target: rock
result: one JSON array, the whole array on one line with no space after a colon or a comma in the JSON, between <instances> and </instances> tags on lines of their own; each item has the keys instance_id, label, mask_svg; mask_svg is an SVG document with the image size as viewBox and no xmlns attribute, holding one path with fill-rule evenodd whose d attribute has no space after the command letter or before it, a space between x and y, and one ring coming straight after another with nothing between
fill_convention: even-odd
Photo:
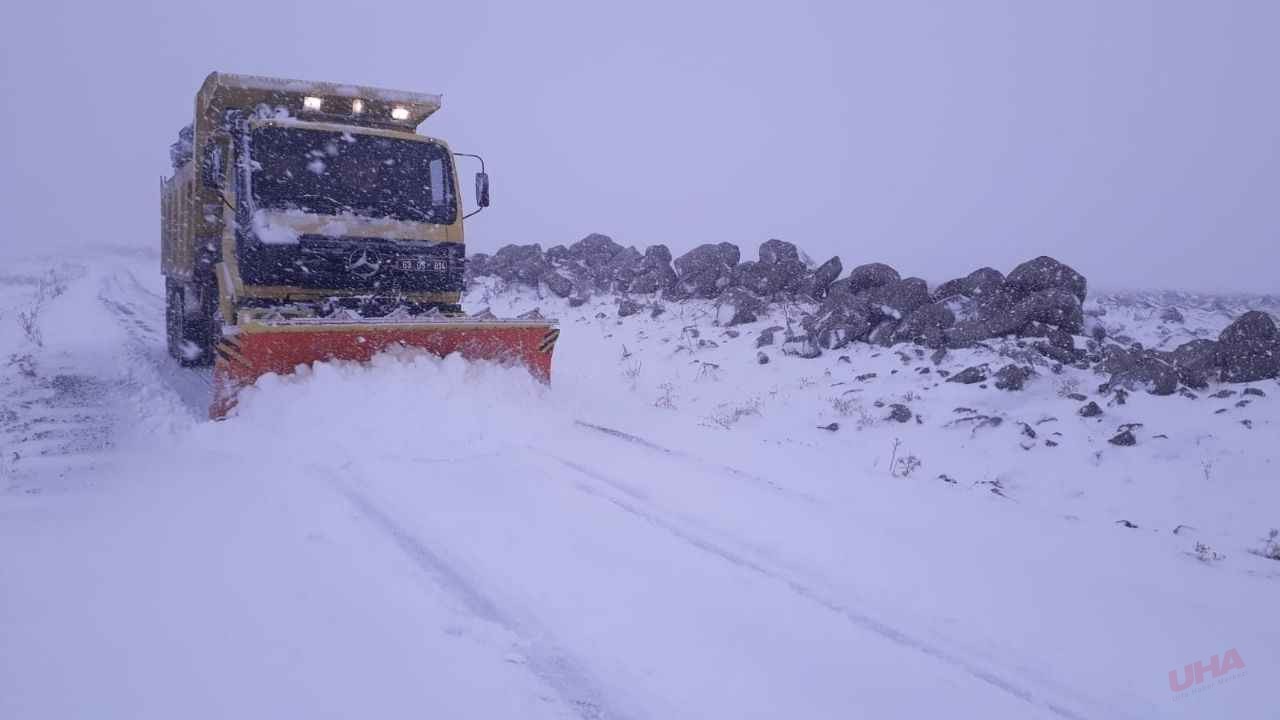
<instances>
[{"instance_id":1,"label":"rock","mask_svg":"<svg viewBox=\"0 0 1280 720\"><path fill-rule=\"evenodd\" d=\"M862 298L846 293L830 294L816 312L802 320L802 325L822 348L837 349L866 335L871 329L870 314Z\"/></svg>"},{"instance_id":2,"label":"rock","mask_svg":"<svg viewBox=\"0 0 1280 720\"><path fill-rule=\"evenodd\" d=\"M1086 316L1083 333L1094 340L1096 342L1100 343L1108 337L1108 331L1105 325L1101 321L1096 318Z\"/></svg>"},{"instance_id":3,"label":"rock","mask_svg":"<svg viewBox=\"0 0 1280 720\"><path fill-rule=\"evenodd\" d=\"M665 306L660 303L656 302L652 304L650 314L652 318L657 318L666 312Z\"/></svg>"},{"instance_id":4,"label":"rock","mask_svg":"<svg viewBox=\"0 0 1280 720\"><path fill-rule=\"evenodd\" d=\"M1072 334L1082 330L1083 314L1079 301L1069 292L1056 289L1035 292L1016 300L1013 293L1005 288L1001 288L979 302L977 316L961 320L944 332L945 341L949 347L965 347L982 340L1017 333L1032 321L1054 326Z\"/></svg>"},{"instance_id":5,"label":"rock","mask_svg":"<svg viewBox=\"0 0 1280 720\"><path fill-rule=\"evenodd\" d=\"M602 290L626 290L631 284L642 272L642 266L643 256L633 247L627 247L617 252L612 259L597 271L594 275L595 285Z\"/></svg>"},{"instance_id":6,"label":"rock","mask_svg":"<svg viewBox=\"0 0 1280 720\"><path fill-rule=\"evenodd\" d=\"M542 281L552 293L559 297L564 298L568 297L573 291L573 284L572 280L554 270L550 270L542 276Z\"/></svg>"},{"instance_id":7,"label":"rock","mask_svg":"<svg viewBox=\"0 0 1280 720\"><path fill-rule=\"evenodd\" d=\"M1069 399L1081 402L1087 400L1087 396L1081 393L1073 392L1069 393L1065 396Z\"/></svg>"},{"instance_id":8,"label":"rock","mask_svg":"<svg viewBox=\"0 0 1280 720\"><path fill-rule=\"evenodd\" d=\"M799 253L795 245L788 242L776 239L770 239L761 244L758 253L759 261L764 264L776 264L780 262L800 262Z\"/></svg>"},{"instance_id":9,"label":"rock","mask_svg":"<svg viewBox=\"0 0 1280 720\"><path fill-rule=\"evenodd\" d=\"M1259 397L1266 397L1266 393L1262 390L1257 388L1250 387L1243 390L1243 395L1251 395Z\"/></svg>"},{"instance_id":10,"label":"rock","mask_svg":"<svg viewBox=\"0 0 1280 720\"><path fill-rule=\"evenodd\" d=\"M1082 275L1070 267L1048 256L1040 256L1016 267L1005 280L1006 285L1024 294L1035 293L1051 290L1064 290L1073 295L1079 303L1083 303L1087 293L1087 281Z\"/></svg>"},{"instance_id":11,"label":"rock","mask_svg":"<svg viewBox=\"0 0 1280 720\"><path fill-rule=\"evenodd\" d=\"M893 336L899 324L897 320L891 318L883 320L873 328L868 334L866 338L868 343L885 347L891 346L893 342Z\"/></svg>"},{"instance_id":12,"label":"rock","mask_svg":"<svg viewBox=\"0 0 1280 720\"><path fill-rule=\"evenodd\" d=\"M946 348L937 348L930 356L930 360L935 366L940 364L948 355Z\"/></svg>"},{"instance_id":13,"label":"rock","mask_svg":"<svg viewBox=\"0 0 1280 720\"><path fill-rule=\"evenodd\" d=\"M799 290L808 270L799 257L799 252L793 244L772 238L761 245L758 252L759 260L755 262L747 261L736 266L731 275L731 285L744 287L759 295L770 297L783 292L794 294Z\"/></svg>"},{"instance_id":14,"label":"rock","mask_svg":"<svg viewBox=\"0 0 1280 720\"><path fill-rule=\"evenodd\" d=\"M639 303L627 298L622 298L618 304L618 317L627 317L639 313L643 306Z\"/></svg>"},{"instance_id":15,"label":"rock","mask_svg":"<svg viewBox=\"0 0 1280 720\"><path fill-rule=\"evenodd\" d=\"M774 325L761 330L756 340L756 347L758 348L773 345L775 341L775 333L785 329L781 326Z\"/></svg>"},{"instance_id":16,"label":"rock","mask_svg":"<svg viewBox=\"0 0 1280 720\"><path fill-rule=\"evenodd\" d=\"M1229 389L1225 389L1225 388L1209 395L1212 398L1219 399L1223 399L1228 398L1235 395L1236 391Z\"/></svg>"},{"instance_id":17,"label":"rock","mask_svg":"<svg viewBox=\"0 0 1280 720\"><path fill-rule=\"evenodd\" d=\"M817 268L802 286L802 293L816 300L821 300L825 298L832 283L838 278L842 271L841 259L837 256L830 259Z\"/></svg>"},{"instance_id":18,"label":"rock","mask_svg":"<svg viewBox=\"0 0 1280 720\"><path fill-rule=\"evenodd\" d=\"M475 253L465 257L465 271L464 269L465 280L468 284L476 278L493 274L490 267L491 256L485 253Z\"/></svg>"},{"instance_id":19,"label":"rock","mask_svg":"<svg viewBox=\"0 0 1280 720\"><path fill-rule=\"evenodd\" d=\"M1018 301L1011 310L1013 324L1024 324L1031 321L1037 321L1060 328L1072 334L1083 331L1083 313L1080 301L1071 293L1061 289L1050 289L1034 292Z\"/></svg>"},{"instance_id":20,"label":"rock","mask_svg":"<svg viewBox=\"0 0 1280 720\"><path fill-rule=\"evenodd\" d=\"M1165 308L1160 315L1161 322L1174 323L1182 323L1186 320L1183 315L1176 307L1171 306Z\"/></svg>"},{"instance_id":21,"label":"rock","mask_svg":"<svg viewBox=\"0 0 1280 720\"><path fill-rule=\"evenodd\" d=\"M603 268L611 262L617 254L623 250L622 246L612 240L609 236L597 233L592 233L569 246L568 251L568 257L581 263L591 270Z\"/></svg>"},{"instance_id":22,"label":"rock","mask_svg":"<svg viewBox=\"0 0 1280 720\"><path fill-rule=\"evenodd\" d=\"M934 293L933 300L939 301L958 296L973 298L991 294L1004 283L1004 275L997 270L989 267L984 267L974 271L964 278L955 279L942 284Z\"/></svg>"},{"instance_id":23,"label":"rock","mask_svg":"<svg viewBox=\"0 0 1280 720\"><path fill-rule=\"evenodd\" d=\"M733 287L721 294L716 304L717 322L723 326L731 326L756 321L759 315L766 311L766 301L762 298L741 287Z\"/></svg>"},{"instance_id":24,"label":"rock","mask_svg":"<svg viewBox=\"0 0 1280 720\"><path fill-rule=\"evenodd\" d=\"M874 319L890 318L899 321L916 309L931 302L926 282L919 278L909 278L901 280L892 280L871 289L865 293L865 301Z\"/></svg>"},{"instance_id":25,"label":"rock","mask_svg":"<svg viewBox=\"0 0 1280 720\"><path fill-rule=\"evenodd\" d=\"M1019 331L1019 337L1038 337L1046 339L1052 346L1072 352L1076 349L1073 335L1069 332L1060 328L1035 321L1031 321Z\"/></svg>"},{"instance_id":26,"label":"rock","mask_svg":"<svg viewBox=\"0 0 1280 720\"><path fill-rule=\"evenodd\" d=\"M900 280L900 276L894 268L882 263L871 263L858 266L852 269L848 278L847 288L849 292L856 293L878 287L888 283Z\"/></svg>"},{"instance_id":27,"label":"rock","mask_svg":"<svg viewBox=\"0 0 1280 720\"><path fill-rule=\"evenodd\" d=\"M1026 382L1034 373L1031 368L1014 364L1007 364L998 370L995 375L996 380L995 385L998 389L1013 391L1022 390Z\"/></svg>"},{"instance_id":28,"label":"rock","mask_svg":"<svg viewBox=\"0 0 1280 720\"><path fill-rule=\"evenodd\" d=\"M559 267L566 263L571 259L571 255L568 249L563 245L556 245L547 249L544 254L545 259L554 266Z\"/></svg>"},{"instance_id":29,"label":"rock","mask_svg":"<svg viewBox=\"0 0 1280 720\"><path fill-rule=\"evenodd\" d=\"M740 260L740 249L735 245L728 242L720 242L715 245L719 254L721 260L724 265L731 268L737 265Z\"/></svg>"},{"instance_id":30,"label":"rock","mask_svg":"<svg viewBox=\"0 0 1280 720\"><path fill-rule=\"evenodd\" d=\"M648 294L660 291L666 293L672 290L677 281L676 273L671 264L671 253L665 245L657 244L647 248L639 265L639 272L631 281L627 291L634 294Z\"/></svg>"},{"instance_id":31,"label":"rock","mask_svg":"<svg viewBox=\"0 0 1280 720\"><path fill-rule=\"evenodd\" d=\"M1134 446L1137 442L1136 438L1130 429L1125 429L1108 440L1109 443L1119 446Z\"/></svg>"},{"instance_id":32,"label":"rock","mask_svg":"<svg viewBox=\"0 0 1280 720\"><path fill-rule=\"evenodd\" d=\"M817 426L817 429L821 429L833 432L838 431L840 426L837 422L832 422L827 425L823 426Z\"/></svg>"},{"instance_id":33,"label":"rock","mask_svg":"<svg viewBox=\"0 0 1280 720\"><path fill-rule=\"evenodd\" d=\"M913 417L913 413L906 405L895 403L890 406L890 412L887 419L902 423L910 421Z\"/></svg>"},{"instance_id":34,"label":"rock","mask_svg":"<svg viewBox=\"0 0 1280 720\"><path fill-rule=\"evenodd\" d=\"M948 378L947 382L954 382L964 384L973 384L985 381L988 377L986 365L978 365L969 367Z\"/></svg>"},{"instance_id":35,"label":"rock","mask_svg":"<svg viewBox=\"0 0 1280 720\"><path fill-rule=\"evenodd\" d=\"M712 244L708 243L699 246L673 261L679 284L684 294L694 297L707 298L714 298L730 284L733 268L737 265L739 254L737 247L728 243Z\"/></svg>"},{"instance_id":36,"label":"rock","mask_svg":"<svg viewBox=\"0 0 1280 720\"><path fill-rule=\"evenodd\" d=\"M766 353L762 351L758 351L756 357L757 363L761 365L770 363L770 357Z\"/></svg>"},{"instance_id":37,"label":"rock","mask_svg":"<svg viewBox=\"0 0 1280 720\"><path fill-rule=\"evenodd\" d=\"M1267 312L1251 311L1243 314L1220 333L1216 363L1220 370L1220 379L1224 382L1249 382L1277 377L1280 373L1280 337L1274 320Z\"/></svg>"},{"instance_id":38,"label":"rock","mask_svg":"<svg viewBox=\"0 0 1280 720\"><path fill-rule=\"evenodd\" d=\"M1179 374L1176 367L1156 357L1145 356L1135 365L1129 369L1114 373L1108 383L1108 386L1114 388L1122 387L1129 390L1144 389L1151 394L1161 396L1175 394L1179 381Z\"/></svg>"},{"instance_id":39,"label":"rock","mask_svg":"<svg viewBox=\"0 0 1280 720\"><path fill-rule=\"evenodd\" d=\"M1101 408L1095 401L1090 401L1078 410L1078 414L1084 417L1096 417L1104 414Z\"/></svg>"},{"instance_id":40,"label":"rock","mask_svg":"<svg viewBox=\"0 0 1280 720\"><path fill-rule=\"evenodd\" d=\"M875 378L879 375L875 372L869 372L867 373L863 373L856 376L854 380L861 382L865 382Z\"/></svg>"},{"instance_id":41,"label":"rock","mask_svg":"<svg viewBox=\"0 0 1280 720\"><path fill-rule=\"evenodd\" d=\"M551 269L542 252L540 244L508 245L498 250L487 264L489 272L507 281L532 286L536 286L545 274Z\"/></svg>"},{"instance_id":42,"label":"rock","mask_svg":"<svg viewBox=\"0 0 1280 720\"><path fill-rule=\"evenodd\" d=\"M782 345L782 353L808 359L819 357L821 354L821 349L813 339L806 334L786 339Z\"/></svg>"},{"instance_id":43,"label":"rock","mask_svg":"<svg viewBox=\"0 0 1280 720\"><path fill-rule=\"evenodd\" d=\"M587 295L580 294L570 297L568 305L572 308L580 307L585 304L589 298Z\"/></svg>"},{"instance_id":44,"label":"rock","mask_svg":"<svg viewBox=\"0 0 1280 720\"><path fill-rule=\"evenodd\" d=\"M655 274L641 274L633 278L625 290L630 294L650 294L658 292L660 290L669 289L670 285L664 288L662 285L661 278Z\"/></svg>"},{"instance_id":45,"label":"rock","mask_svg":"<svg viewBox=\"0 0 1280 720\"><path fill-rule=\"evenodd\" d=\"M787 261L771 264L760 262L747 261L736 266L731 273L730 286L742 287L765 297L772 297L780 293L794 294L799 291L805 278L806 268L798 261Z\"/></svg>"},{"instance_id":46,"label":"rock","mask_svg":"<svg viewBox=\"0 0 1280 720\"><path fill-rule=\"evenodd\" d=\"M1197 339L1182 344L1170 352L1158 353L1158 357L1170 363L1177 369L1180 382L1190 387L1199 389L1207 387L1209 379L1216 369L1219 349L1216 341L1205 339Z\"/></svg>"},{"instance_id":47,"label":"rock","mask_svg":"<svg viewBox=\"0 0 1280 720\"><path fill-rule=\"evenodd\" d=\"M1064 365L1073 365L1083 360L1086 353L1082 350L1069 350L1054 346L1047 342L1042 341L1034 344L1033 347L1043 355L1055 361Z\"/></svg>"},{"instance_id":48,"label":"rock","mask_svg":"<svg viewBox=\"0 0 1280 720\"><path fill-rule=\"evenodd\" d=\"M893 342L915 342L927 347L940 348L944 341L943 331L955 324L955 316L951 309L944 304L934 302L922 305L907 314L894 333Z\"/></svg>"}]
</instances>

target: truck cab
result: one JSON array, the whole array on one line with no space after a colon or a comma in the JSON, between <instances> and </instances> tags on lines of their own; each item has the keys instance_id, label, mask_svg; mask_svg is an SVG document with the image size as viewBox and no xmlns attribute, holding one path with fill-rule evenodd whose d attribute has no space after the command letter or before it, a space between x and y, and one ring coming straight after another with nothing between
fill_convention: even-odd
<instances>
[{"instance_id":1,"label":"truck cab","mask_svg":"<svg viewBox=\"0 0 1280 720\"><path fill-rule=\"evenodd\" d=\"M252 319L268 317L321 318L340 313L362 317L459 312L465 260L463 203L457 180L456 156L444 141L416 133L417 126L440 107L440 96L357 86L212 73L197 93L194 124L173 150L174 175L162 181L162 270L166 279L170 353L186 364L209 364L218 335ZM476 175L476 211L488 205L488 176L482 171Z\"/></svg>"}]
</instances>

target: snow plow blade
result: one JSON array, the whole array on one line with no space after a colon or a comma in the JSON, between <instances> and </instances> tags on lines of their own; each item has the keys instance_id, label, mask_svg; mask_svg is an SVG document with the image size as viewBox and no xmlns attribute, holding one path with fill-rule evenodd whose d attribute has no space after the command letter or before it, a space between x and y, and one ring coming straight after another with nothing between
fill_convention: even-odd
<instances>
[{"instance_id":1,"label":"snow plow blade","mask_svg":"<svg viewBox=\"0 0 1280 720\"><path fill-rule=\"evenodd\" d=\"M263 320L240 324L235 333L224 336L215 346L212 402L208 416L215 420L224 418L235 405L239 391L267 373L290 374L300 365L333 360L366 362L383 350L399 348L418 349L441 357L457 352L467 359L523 364L535 378L545 383L550 382L551 360L559 330L555 322L542 319L485 319L473 318L383 321L364 319L357 321L323 319Z\"/></svg>"}]
</instances>

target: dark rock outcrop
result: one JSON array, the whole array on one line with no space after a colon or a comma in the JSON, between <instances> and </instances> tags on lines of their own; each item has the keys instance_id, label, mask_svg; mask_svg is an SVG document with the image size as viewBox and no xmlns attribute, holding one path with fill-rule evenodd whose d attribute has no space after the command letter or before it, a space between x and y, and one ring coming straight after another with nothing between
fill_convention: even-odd
<instances>
[{"instance_id":1,"label":"dark rock outcrop","mask_svg":"<svg viewBox=\"0 0 1280 720\"><path fill-rule=\"evenodd\" d=\"M703 298L713 298L729 286L734 268L741 257L738 248L730 243L708 244L699 246L681 256L674 261L674 266L678 279L679 295Z\"/></svg>"},{"instance_id":2,"label":"dark rock outcrop","mask_svg":"<svg viewBox=\"0 0 1280 720\"><path fill-rule=\"evenodd\" d=\"M1154 395L1171 395L1177 391L1179 380L1179 372L1175 366L1154 356L1144 355L1133 366L1113 374L1107 384L1111 388L1124 388L1131 391L1142 389Z\"/></svg>"},{"instance_id":3,"label":"dark rock outcrop","mask_svg":"<svg viewBox=\"0 0 1280 720\"><path fill-rule=\"evenodd\" d=\"M878 287L888 283L900 280L900 276L896 270L890 266L882 263L870 263L855 267L851 270L847 280L847 290L852 293L856 293Z\"/></svg>"},{"instance_id":4,"label":"dark rock outcrop","mask_svg":"<svg viewBox=\"0 0 1280 720\"><path fill-rule=\"evenodd\" d=\"M1219 338L1216 360L1220 373L1220 379L1225 382L1248 382L1277 377L1280 373L1280 336L1274 320L1267 312L1251 311L1243 314L1222 331Z\"/></svg>"},{"instance_id":5,"label":"dark rock outcrop","mask_svg":"<svg viewBox=\"0 0 1280 720\"><path fill-rule=\"evenodd\" d=\"M1020 292L1033 293L1051 290L1066 290L1076 297L1082 304L1087 294L1087 282L1083 275L1068 266L1049 256L1041 256L1018 265L1008 276L1005 281L1006 285Z\"/></svg>"},{"instance_id":6,"label":"dark rock outcrop","mask_svg":"<svg viewBox=\"0 0 1280 720\"><path fill-rule=\"evenodd\" d=\"M936 302L952 297L959 296L974 298L991 294L1003 284L1005 279L1003 273L989 267L983 267L974 271L964 278L958 278L947 282L938 287L933 296Z\"/></svg>"},{"instance_id":7,"label":"dark rock outcrop","mask_svg":"<svg viewBox=\"0 0 1280 720\"><path fill-rule=\"evenodd\" d=\"M956 320L954 313L947 305L935 302L922 305L906 315L895 331L892 342L913 342L931 348L941 347L944 343L944 331L954 325Z\"/></svg>"},{"instance_id":8,"label":"dark rock outcrop","mask_svg":"<svg viewBox=\"0 0 1280 720\"><path fill-rule=\"evenodd\" d=\"M838 256L831 258L801 280L798 293L803 296L818 300L822 300L827 296L830 286L838 278L842 271L842 264Z\"/></svg>"},{"instance_id":9,"label":"dark rock outcrop","mask_svg":"<svg viewBox=\"0 0 1280 720\"><path fill-rule=\"evenodd\" d=\"M890 404L890 412L886 419L901 423L905 423L909 421L913 418L913 414L909 407L903 404L898 403Z\"/></svg>"},{"instance_id":10,"label":"dark rock outcrop","mask_svg":"<svg viewBox=\"0 0 1280 720\"><path fill-rule=\"evenodd\" d=\"M947 379L947 382L953 382L963 384L974 384L987 380L988 374L986 366L981 365L979 366L971 366L953 375Z\"/></svg>"},{"instance_id":11,"label":"dark rock outcrop","mask_svg":"<svg viewBox=\"0 0 1280 720\"><path fill-rule=\"evenodd\" d=\"M1158 353L1159 357L1174 366L1177 370L1180 382L1189 387L1199 389L1205 388L1217 369L1218 342L1207 339L1196 339L1183 344L1169 352Z\"/></svg>"},{"instance_id":12,"label":"dark rock outcrop","mask_svg":"<svg viewBox=\"0 0 1280 720\"><path fill-rule=\"evenodd\" d=\"M781 326L770 326L760 331L759 335L757 336L756 343L757 348L773 345L775 341L775 334L780 331L785 329Z\"/></svg>"},{"instance_id":13,"label":"dark rock outcrop","mask_svg":"<svg viewBox=\"0 0 1280 720\"><path fill-rule=\"evenodd\" d=\"M908 278L900 280L892 280L870 289L863 294L865 304L875 319L889 318L900 321L913 311L931 301L926 282L919 278Z\"/></svg>"},{"instance_id":14,"label":"dark rock outcrop","mask_svg":"<svg viewBox=\"0 0 1280 720\"><path fill-rule=\"evenodd\" d=\"M717 301L717 321L724 326L731 326L756 321L761 313L765 312L767 305L765 299L741 287L733 287L721 294Z\"/></svg>"},{"instance_id":15,"label":"dark rock outcrop","mask_svg":"<svg viewBox=\"0 0 1280 720\"><path fill-rule=\"evenodd\" d=\"M995 386L999 389L1011 391L1019 391L1023 389L1026 382L1034 373L1031 368L1014 364L1007 364L999 369L995 374Z\"/></svg>"},{"instance_id":16,"label":"dark rock outcrop","mask_svg":"<svg viewBox=\"0 0 1280 720\"><path fill-rule=\"evenodd\" d=\"M871 317L864 300L857 296L846 293L829 295L817 312L802 319L802 325L819 346L836 350L854 340L864 337L872 328Z\"/></svg>"}]
</instances>

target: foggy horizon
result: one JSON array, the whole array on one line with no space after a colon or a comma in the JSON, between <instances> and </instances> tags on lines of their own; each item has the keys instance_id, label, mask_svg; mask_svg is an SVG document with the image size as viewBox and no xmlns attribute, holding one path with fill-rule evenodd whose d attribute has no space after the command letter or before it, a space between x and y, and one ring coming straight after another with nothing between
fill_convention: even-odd
<instances>
[{"instance_id":1,"label":"foggy horizon","mask_svg":"<svg viewBox=\"0 0 1280 720\"><path fill-rule=\"evenodd\" d=\"M1006 272L1023 260L1047 253L1079 269L1095 288L1137 287L1277 293L1280 250L1275 194L1280 175L1280 105L1268 91L1280 53L1269 35L1280 23L1280 6L1266 3L1083 3L1052 7L999 3L808 4L804 8L670 3L621 8L566 1L536 8L491 2L439 8L414 4L379 5L376 12L336 3L179 7L142 3L90 8L54 2L23 9L4 44L3 135L4 255L104 244L157 249L158 179L169 174L168 147L191 117L195 90L210 71L337 81L444 94L443 109L418 129L487 160L495 204L467 224L469 252L490 252L507 243L569 244L595 231L628 245L666 244L677 255L703 242L733 242L751 259L762 241L775 237L794 243L817 263L838 254L846 267L879 260L935 283L987 264ZM472 166L464 159L458 164L468 204Z\"/></svg>"}]
</instances>

